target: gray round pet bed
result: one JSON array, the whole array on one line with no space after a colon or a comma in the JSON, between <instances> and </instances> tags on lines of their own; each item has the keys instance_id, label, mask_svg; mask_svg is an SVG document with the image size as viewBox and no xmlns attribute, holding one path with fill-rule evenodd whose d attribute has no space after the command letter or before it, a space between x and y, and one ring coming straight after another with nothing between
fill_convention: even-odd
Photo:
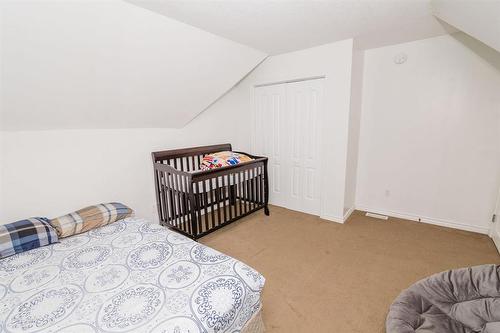
<instances>
[{"instance_id":1,"label":"gray round pet bed","mask_svg":"<svg viewBox=\"0 0 500 333\"><path fill-rule=\"evenodd\" d=\"M488 333L500 333L500 265L483 265L469 268L457 269L436 274L418 282L400 294L391 306L386 320L386 333L471 333L475 332Z\"/></svg>"}]
</instances>

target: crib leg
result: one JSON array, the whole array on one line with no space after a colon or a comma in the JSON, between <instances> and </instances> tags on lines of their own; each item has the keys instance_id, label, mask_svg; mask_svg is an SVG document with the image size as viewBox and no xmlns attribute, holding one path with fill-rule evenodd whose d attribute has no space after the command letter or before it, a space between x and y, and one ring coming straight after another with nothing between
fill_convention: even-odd
<instances>
[{"instance_id":1,"label":"crib leg","mask_svg":"<svg viewBox=\"0 0 500 333\"><path fill-rule=\"evenodd\" d=\"M268 172L268 168L267 163L268 165L268 161L267 158L264 162L264 212L266 216L269 216L270 215L268 206L269 198L269 191Z\"/></svg>"}]
</instances>

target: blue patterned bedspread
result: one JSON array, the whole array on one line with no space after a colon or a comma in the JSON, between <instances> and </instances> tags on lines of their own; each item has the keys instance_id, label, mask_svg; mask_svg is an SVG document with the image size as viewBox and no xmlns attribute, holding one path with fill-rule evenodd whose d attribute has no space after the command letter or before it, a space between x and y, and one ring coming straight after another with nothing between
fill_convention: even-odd
<instances>
[{"instance_id":1,"label":"blue patterned bedspread","mask_svg":"<svg viewBox=\"0 0 500 333\"><path fill-rule=\"evenodd\" d=\"M130 218L78 235L61 239L60 243L39 248L0 260L0 332L58 332L65 333L110 332L192 333L201 332L239 332L253 315L260 309L260 298L265 279L256 271L241 262L156 224L151 224L142 219Z\"/></svg>"}]
</instances>

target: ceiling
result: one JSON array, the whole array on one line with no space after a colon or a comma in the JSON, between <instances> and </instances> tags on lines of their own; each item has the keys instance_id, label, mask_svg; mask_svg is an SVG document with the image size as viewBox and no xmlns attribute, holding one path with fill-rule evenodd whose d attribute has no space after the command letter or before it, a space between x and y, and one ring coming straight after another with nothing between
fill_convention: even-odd
<instances>
[{"instance_id":1,"label":"ceiling","mask_svg":"<svg viewBox=\"0 0 500 333\"><path fill-rule=\"evenodd\" d=\"M455 30L438 20L431 14L430 0L326 0L322 1L306 0L210 0L125 0L134 4L234 41L260 50L272 55L311 47L354 37L356 48L366 49L438 36Z\"/></svg>"}]
</instances>

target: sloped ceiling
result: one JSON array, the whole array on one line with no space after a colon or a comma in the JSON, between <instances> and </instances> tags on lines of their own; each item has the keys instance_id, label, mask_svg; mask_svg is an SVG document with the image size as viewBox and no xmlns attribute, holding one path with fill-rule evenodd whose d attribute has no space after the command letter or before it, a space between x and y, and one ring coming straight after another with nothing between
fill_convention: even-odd
<instances>
[{"instance_id":1,"label":"sloped ceiling","mask_svg":"<svg viewBox=\"0 0 500 333\"><path fill-rule=\"evenodd\" d=\"M277 54L311 47L354 37L357 47L361 49L371 48L438 36L455 30L440 22L432 15L429 0L339 0L317 1L305 0L291 1L247 0L220 0L216 1L196 0L127 0L127 1L232 40L272 54Z\"/></svg>"},{"instance_id":2,"label":"sloped ceiling","mask_svg":"<svg viewBox=\"0 0 500 333\"><path fill-rule=\"evenodd\" d=\"M182 127L232 87L266 57L265 53L220 37L131 4L119 0L96 1L38 1L0 1L1 82L0 130L23 130L85 128Z\"/></svg>"},{"instance_id":3,"label":"sloped ceiling","mask_svg":"<svg viewBox=\"0 0 500 333\"><path fill-rule=\"evenodd\" d=\"M432 6L434 15L484 43L500 52L500 0L477 0L473 1L467 0L432 0Z\"/></svg>"}]
</instances>

